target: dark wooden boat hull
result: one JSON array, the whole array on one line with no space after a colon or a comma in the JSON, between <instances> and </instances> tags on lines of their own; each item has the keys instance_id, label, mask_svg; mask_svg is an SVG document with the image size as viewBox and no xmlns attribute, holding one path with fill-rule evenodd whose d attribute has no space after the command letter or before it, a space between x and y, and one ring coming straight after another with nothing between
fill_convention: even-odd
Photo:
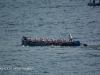
<instances>
[{"instance_id":1,"label":"dark wooden boat hull","mask_svg":"<svg viewBox=\"0 0 100 75\"><path fill-rule=\"evenodd\" d=\"M48 42L43 42L45 41L40 42L30 41L22 40L22 45L27 46L48 46L52 45L57 46L80 46L80 41L67 42L58 42L60 43L56 42L58 43L52 42L54 43Z\"/></svg>"},{"instance_id":2,"label":"dark wooden boat hull","mask_svg":"<svg viewBox=\"0 0 100 75\"><path fill-rule=\"evenodd\" d=\"M88 6L100 6L100 3L94 3L96 4L92 3L88 3Z\"/></svg>"}]
</instances>

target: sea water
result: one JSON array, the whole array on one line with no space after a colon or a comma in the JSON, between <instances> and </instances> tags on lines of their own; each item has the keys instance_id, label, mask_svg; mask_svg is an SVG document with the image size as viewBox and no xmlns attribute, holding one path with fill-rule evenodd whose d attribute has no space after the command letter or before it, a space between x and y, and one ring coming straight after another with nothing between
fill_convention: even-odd
<instances>
[{"instance_id":1,"label":"sea water","mask_svg":"<svg viewBox=\"0 0 100 75\"><path fill-rule=\"evenodd\" d=\"M99 6L93 7L87 6L88 0L0 0L0 75L100 75L100 24L100 8ZM50 38L59 39L57 38L64 39L62 38L68 39L68 34L72 34L74 40L78 40L82 43L88 44L88 46L84 47L85 46L73 47L47 46L40 47L40 46L33 47L23 46L21 44L21 36L25 36L33 38L47 38L52 39Z\"/></svg>"}]
</instances>

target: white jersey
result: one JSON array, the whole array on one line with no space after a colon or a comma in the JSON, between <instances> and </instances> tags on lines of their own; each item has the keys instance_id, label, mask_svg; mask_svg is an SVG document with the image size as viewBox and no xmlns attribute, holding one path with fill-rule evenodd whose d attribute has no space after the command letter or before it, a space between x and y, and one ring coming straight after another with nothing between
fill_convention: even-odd
<instances>
[{"instance_id":1,"label":"white jersey","mask_svg":"<svg viewBox=\"0 0 100 75\"><path fill-rule=\"evenodd\" d=\"M72 40L72 35L70 33L69 37L69 40Z\"/></svg>"}]
</instances>

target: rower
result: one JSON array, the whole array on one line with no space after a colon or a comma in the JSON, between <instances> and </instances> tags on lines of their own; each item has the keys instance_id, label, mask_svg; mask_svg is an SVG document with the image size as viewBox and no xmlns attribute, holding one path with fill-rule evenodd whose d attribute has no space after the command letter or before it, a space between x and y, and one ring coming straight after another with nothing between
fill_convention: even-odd
<instances>
[{"instance_id":1,"label":"rower","mask_svg":"<svg viewBox=\"0 0 100 75\"><path fill-rule=\"evenodd\" d=\"M33 39L35 40L33 41L38 42L38 39L36 38Z\"/></svg>"},{"instance_id":2,"label":"rower","mask_svg":"<svg viewBox=\"0 0 100 75\"><path fill-rule=\"evenodd\" d=\"M50 41L49 40L47 37L45 41L46 43Z\"/></svg>"},{"instance_id":3,"label":"rower","mask_svg":"<svg viewBox=\"0 0 100 75\"><path fill-rule=\"evenodd\" d=\"M22 39L27 41L29 39L27 37L23 36Z\"/></svg>"},{"instance_id":4,"label":"rower","mask_svg":"<svg viewBox=\"0 0 100 75\"><path fill-rule=\"evenodd\" d=\"M63 43L66 43L65 37L63 40Z\"/></svg>"},{"instance_id":5,"label":"rower","mask_svg":"<svg viewBox=\"0 0 100 75\"><path fill-rule=\"evenodd\" d=\"M60 43L61 42L59 38L57 39L57 43Z\"/></svg>"}]
</instances>

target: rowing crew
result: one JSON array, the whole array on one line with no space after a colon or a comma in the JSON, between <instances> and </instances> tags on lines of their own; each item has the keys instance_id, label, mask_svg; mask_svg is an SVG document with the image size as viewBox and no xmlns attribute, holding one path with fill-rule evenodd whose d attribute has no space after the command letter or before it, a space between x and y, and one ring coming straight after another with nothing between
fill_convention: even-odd
<instances>
[{"instance_id":1,"label":"rowing crew","mask_svg":"<svg viewBox=\"0 0 100 75\"><path fill-rule=\"evenodd\" d=\"M58 39L56 40L52 38L53 39L45 38L47 39L39 38L41 39L35 38L34 39L33 41L31 38L29 38L23 36L22 40L34 42L44 42L49 43L47 42L54 43L60 43L58 42L64 43L69 42L73 42L72 36L73 35L69 34L69 40L64 39L66 38L62 39Z\"/></svg>"}]
</instances>

